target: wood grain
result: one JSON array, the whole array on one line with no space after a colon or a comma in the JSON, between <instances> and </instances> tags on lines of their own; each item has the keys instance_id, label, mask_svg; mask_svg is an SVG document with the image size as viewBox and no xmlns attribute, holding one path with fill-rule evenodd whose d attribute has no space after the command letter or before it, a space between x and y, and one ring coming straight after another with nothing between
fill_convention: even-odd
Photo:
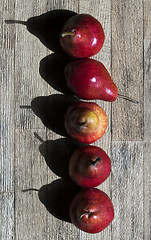
<instances>
[{"instance_id":1,"label":"wood grain","mask_svg":"<svg viewBox=\"0 0 151 240\"><path fill-rule=\"evenodd\" d=\"M0 222L1 226L0 233L0 238L3 239L15 239L14 234L15 236L14 225L15 220L14 213L14 191L13 193L9 192L1 192L0 195L0 201L1 205L0 210Z\"/></svg>"},{"instance_id":2,"label":"wood grain","mask_svg":"<svg viewBox=\"0 0 151 240\"><path fill-rule=\"evenodd\" d=\"M150 17L151 5L150 0L129 1L94 0L89 1L83 0L62 1L56 0L52 1L22 0L3 0L1 5L0 26L1 37L0 42L1 55L0 60L0 78L1 82L0 95L0 145L1 149L0 174L0 239L5 240L31 240L35 239L58 240L91 240L95 239L110 240L114 239L125 240L150 240L151 236L150 221L150 155L151 151L150 138L151 133L150 122L151 115L150 100L150 76L151 42ZM63 120L63 113L68 104L73 101L67 94L67 90L64 83L63 69L68 60L59 51L58 45L53 42L48 34L50 42L44 41L44 33L37 33L32 29L33 25L27 26L20 24L5 24L6 19L27 21L31 17L40 16L40 20L34 27L42 31L45 27L45 12L53 22L49 25L52 30L62 23L58 22L54 10L60 9L73 11L77 13L89 13L98 19L102 24L106 36L103 48L94 58L102 62L111 74L120 92L139 101L138 105L118 98L115 103L96 101L106 112L108 116L108 127L104 136L94 144L104 149L111 158L112 172L110 176L99 188L108 194L113 201L115 212L115 218L110 226L97 235L89 234L81 231L71 224L68 211L71 200L78 190L69 179L68 172L68 161L72 153L78 146L75 142L70 140L64 135Z\"/></svg>"},{"instance_id":3,"label":"wood grain","mask_svg":"<svg viewBox=\"0 0 151 240\"><path fill-rule=\"evenodd\" d=\"M39 120L30 108L31 102L35 97L48 94L48 84L40 77L39 72L39 64L41 59L47 55L47 49L40 43L38 38L37 38L27 30L26 26L21 24L16 24L16 30L15 53L15 127L17 128L26 129L43 128L43 126ZM47 7L43 4L37 8L33 16L33 2L27 4L25 1L21 2L16 0L15 11L15 19L25 21L34 16L38 16L40 14L44 11L43 7ZM39 10L41 6L41 11Z\"/></svg>"},{"instance_id":4,"label":"wood grain","mask_svg":"<svg viewBox=\"0 0 151 240\"><path fill-rule=\"evenodd\" d=\"M141 143L125 142L113 142L112 147L112 176L111 180L112 188L112 198L115 209L115 218L112 225L112 235L113 239L143 239L143 213L144 209L143 202L143 146Z\"/></svg>"},{"instance_id":5,"label":"wood grain","mask_svg":"<svg viewBox=\"0 0 151 240\"><path fill-rule=\"evenodd\" d=\"M151 169L151 165L149 159L149 157L151 153L151 144L147 142L147 143L144 144L144 238L145 240L149 240L150 239L151 231L150 221L151 215L150 211L151 207L150 199L151 193L151 174L150 176Z\"/></svg>"},{"instance_id":6,"label":"wood grain","mask_svg":"<svg viewBox=\"0 0 151 240\"><path fill-rule=\"evenodd\" d=\"M38 239L40 235L44 239L48 239L45 232L47 219L47 213L45 213L42 203L39 200L37 191L29 190L33 188L39 190L43 184L47 184L48 168L43 159L38 149L40 144L38 139L34 135L34 130L19 130L21 129L15 131L15 150L16 148L15 155L15 239ZM40 130L36 133L42 138L46 137L45 130Z\"/></svg>"},{"instance_id":7,"label":"wood grain","mask_svg":"<svg viewBox=\"0 0 151 240\"><path fill-rule=\"evenodd\" d=\"M139 101L138 105L125 100L119 99L112 105L112 134L113 140L127 140L134 141L143 139L143 7L142 0L136 2L127 0L129 1L113 1L112 4L112 77L118 87L120 93L124 95L128 96Z\"/></svg>"},{"instance_id":8,"label":"wood grain","mask_svg":"<svg viewBox=\"0 0 151 240\"><path fill-rule=\"evenodd\" d=\"M144 1L144 137L145 141L149 141L151 140L150 136L151 136L150 124L151 114L150 102L151 90L150 78L151 74L151 31L150 26L151 18L150 13L151 9L151 5L150 1Z\"/></svg>"},{"instance_id":9,"label":"wood grain","mask_svg":"<svg viewBox=\"0 0 151 240\"><path fill-rule=\"evenodd\" d=\"M0 43L1 54L0 61L0 79L1 83L0 92L0 147L1 151L0 170L0 226L1 224L0 233L0 239L14 239L14 80L14 39L9 35L14 33L15 28L12 25L9 30L5 24L5 19L8 18L14 17L14 1L4 1L1 3L0 18L0 30L1 34Z\"/></svg>"}]
</instances>

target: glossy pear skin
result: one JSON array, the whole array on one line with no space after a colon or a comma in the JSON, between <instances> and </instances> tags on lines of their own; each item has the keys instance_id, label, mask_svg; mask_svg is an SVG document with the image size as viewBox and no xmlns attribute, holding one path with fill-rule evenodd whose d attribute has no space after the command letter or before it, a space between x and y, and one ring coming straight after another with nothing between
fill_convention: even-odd
<instances>
[{"instance_id":1,"label":"glossy pear skin","mask_svg":"<svg viewBox=\"0 0 151 240\"><path fill-rule=\"evenodd\" d=\"M104 65L100 62L96 60L90 59L81 59L69 63L65 68L65 76L68 87L73 91L75 95L82 99L89 100L99 99L102 100L112 102L116 100L118 96L118 90L111 77Z\"/></svg>"},{"instance_id":2,"label":"glossy pear skin","mask_svg":"<svg viewBox=\"0 0 151 240\"><path fill-rule=\"evenodd\" d=\"M108 119L106 114L102 108L97 104L92 102L84 102L80 101L73 104L68 108L66 114L65 113L64 123L67 133L72 137L81 143L89 144L94 142L96 141L103 136L106 130L107 126Z\"/></svg>"},{"instance_id":3,"label":"glossy pear skin","mask_svg":"<svg viewBox=\"0 0 151 240\"><path fill-rule=\"evenodd\" d=\"M87 145L89 146L84 146L77 149L72 155L69 162L69 174L71 178L77 185L88 188L93 187L95 187L99 185L107 179L110 174L111 170L111 162L109 156L100 148L95 146Z\"/></svg>"},{"instance_id":4,"label":"glossy pear skin","mask_svg":"<svg viewBox=\"0 0 151 240\"><path fill-rule=\"evenodd\" d=\"M98 53L101 49L103 45L105 38L104 32L101 23L96 19L92 16L88 14L79 14L70 18L64 25L61 31L60 37L60 44L64 51L69 55L75 58L83 58L90 57ZM61 34L65 32L71 32L75 34L72 37L71 35L63 37L62 38Z\"/></svg>"},{"instance_id":5,"label":"glossy pear skin","mask_svg":"<svg viewBox=\"0 0 151 240\"><path fill-rule=\"evenodd\" d=\"M96 233L100 232L106 228L111 222L114 218L114 210L113 205L108 195L98 189L94 188L91 188L84 190L77 194L71 203L70 208L70 217L73 224L80 229L86 232L91 233Z\"/></svg>"}]
</instances>

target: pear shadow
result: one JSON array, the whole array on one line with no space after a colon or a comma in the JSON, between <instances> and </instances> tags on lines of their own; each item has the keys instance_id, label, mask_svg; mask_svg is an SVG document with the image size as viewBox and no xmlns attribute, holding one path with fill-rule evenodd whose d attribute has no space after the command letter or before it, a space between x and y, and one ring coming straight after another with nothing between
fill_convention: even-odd
<instances>
[{"instance_id":1,"label":"pear shadow","mask_svg":"<svg viewBox=\"0 0 151 240\"><path fill-rule=\"evenodd\" d=\"M66 138L62 138L62 139L53 140L43 141L41 145L39 146L39 150L41 154L45 159L46 163L51 170L58 176L64 179L70 179L68 168L70 158L73 153L77 148L81 146L82 145L78 142L74 140L71 140Z\"/></svg>"},{"instance_id":2,"label":"pear shadow","mask_svg":"<svg viewBox=\"0 0 151 240\"><path fill-rule=\"evenodd\" d=\"M53 216L61 220L71 223L71 218L70 220L69 212L70 204L76 194L80 191L80 187L79 187L72 182L61 179L57 179L50 184L45 185L41 187L38 193L38 196L40 201Z\"/></svg>"},{"instance_id":3,"label":"pear shadow","mask_svg":"<svg viewBox=\"0 0 151 240\"><path fill-rule=\"evenodd\" d=\"M39 117L45 126L54 132L62 136L64 136L69 137L64 126L64 116L67 109L72 103L79 101L76 97L68 95L58 94L52 94L54 95L46 96L40 96L33 99L31 103L31 108L35 114Z\"/></svg>"},{"instance_id":4,"label":"pear shadow","mask_svg":"<svg viewBox=\"0 0 151 240\"><path fill-rule=\"evenodd\" d=\"M43 14L42 15L30 18L27 21L27 28L29 32L33 34L40 39L41 42L49 49L55 52L63 52L59 42L59 37L61 29L65 22L71 17L77 14L77 13L72 11L60 9L56 10L53 10Z\"/></svg>"},{"instance_id":5,"label":"pear shadow","mask_svg":"<svg viewBox=\"0 0 151 240\"><path fill-rule=\"evenodd\" d=\"M39 72L42 78L52 87L58 91L62 92L60 93L72 94L72 93L69 89L66 84L64 73L64 69L67 64L71 61L74 60L73 58L68 56L61 47L60 44L60 33L63 26L66 21L73 16L74 16L78 13L68 10L62 9L56 9L58 10L53 10L40 15L29 18L27 21L17 20L5 20L5 23L10 24L21 24L26 26L28 31L32 34L36 36L42 43L42 44L55 53L49 55L42 59L40 62Z\"/></svg>"},{"instance_id":6,"label":"pear shadow","mask_svg":"<svg viewBox=\"0 0 151 240\"><path fill-rule=\"evenodd\" d=\"M72 93L67 86L64 73L64 70L67 64L72 61L72 58L68 56L65 54L56 53L52 53L44 58L40 61L39 72L42 78L52 87L58 91L64 93L68 94L72 94Z\"/></svg>"},{"instance_id":7,"label":"pear shadow","mask_svg":"<svg viewBox=\"0 0 151 240\"><path fill-rule=\"evenodd\" d=\"M59 37L61 29L66 21L71 17L77 14L78 13L69 10L61 9L56 9L58 10L53 10L40 15L29 18L27 21L17 20L5 20L5 23L10 24L19 24L26 25L27 29L30 33L34 35L49 49L55 52L63 52L59 42Z\"/></svg>"}]
</instances>

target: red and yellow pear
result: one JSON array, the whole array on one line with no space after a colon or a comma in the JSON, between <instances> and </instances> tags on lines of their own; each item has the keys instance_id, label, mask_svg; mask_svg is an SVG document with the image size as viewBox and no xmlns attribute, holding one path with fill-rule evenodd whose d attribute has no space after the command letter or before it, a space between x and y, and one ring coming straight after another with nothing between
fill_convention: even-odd
<instances>
[{"instance_id":1,"label":"red and yellow pear","mask_svg":"<svg viewBox=\"0 0 151 240\"><path fill-rule=\"evenodd\" d=\"M81 101L73 104L69 106L65 115L64 122L65 127L68 134L72 137L78 141L82 143L89 144L94 142L101 138L104 134L106 130L107 126L108 120L107 116L104 110L97 104L93 102L85 102Z\"/></svg>"}]
</instances>

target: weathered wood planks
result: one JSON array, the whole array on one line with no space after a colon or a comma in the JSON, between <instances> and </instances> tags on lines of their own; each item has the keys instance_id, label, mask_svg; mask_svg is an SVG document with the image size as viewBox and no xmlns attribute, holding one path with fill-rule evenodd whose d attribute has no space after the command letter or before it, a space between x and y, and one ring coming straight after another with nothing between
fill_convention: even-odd
<instances>
[{"instance_id":1,"label":"weathered wood planks","mask_svg":"<svg viewBox=\"0 0 151 240\"><path fill-rule=\"evenodd\" d=\"M150 153L151 149L150 142L151 129L150 124L151 109L150 104L150 73L151 45L150 18L151 4L149 0L127 1L94 0L88 1L83 0L75 1L34 1L3 0L1 6L0 29L2 36L0 43L1 54L0 61L0 78L1 82L0 95L0 140L1 154L0 169L1 173L0 182L0 222L1 226L0 233L0 238L5 240L28 239L75 240L105 239L103 240L119 239L150 240ZM111 156L112 166L112 172L109 178L99 187L109 195L113 202L115 210L115 218L112 224L102 232L96 235L87 234L79 230L68 222L67 203L70 199L70 193L74 194L75 190L66 179L67 171L67 159L76 146L65 138L61 130L62 126L58 120L55 125L55 120L62 117L54 112L66 106L66 98L60 95L62 89L57 88L54 83L60 75L54 76L59 70L63 72L63 59L59 60L60 56L50 50L35 36L28 31L25 25L4 23L6 19L26 20L31 17L40 15L54 9L67 9L79 13L90 13L100 21L104 28L106 38L103 48L94 58L102 62L111 74L121 93L131 97L139 101L139 105L119 99L113 104L101 101L96 101L107 113L109 122L106 134L94 144L101 147Z\"/></svg>"}]
</instances>

